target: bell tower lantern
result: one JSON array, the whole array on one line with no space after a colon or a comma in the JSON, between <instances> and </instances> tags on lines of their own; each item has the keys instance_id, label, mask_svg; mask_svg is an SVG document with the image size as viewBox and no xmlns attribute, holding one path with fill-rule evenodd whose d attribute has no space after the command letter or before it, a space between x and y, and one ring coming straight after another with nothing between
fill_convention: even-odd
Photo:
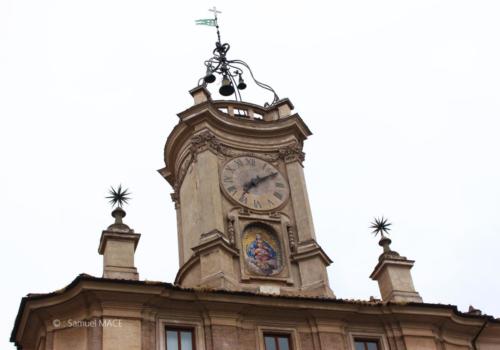
<instances>
[{"instance_id":1,"label":"bell tower lantern","mask_svg":"<svg viewBox=\"0 0 500 350\"><path fill-rule=\"evenodd\" d=\"M273 103L262 106L241 101L241 91L247 87L242 75L249 67L244 61L229 60L226 55L230 45L221 43L216 16L213 22L207 20L202 24L212 23L217 27L218 39L213 57L205 62L206 74L197 87L190 91L195 104L178 115L180 120L168 137L164 152L165 167L159 171L174 189L172 196L177 214L180 267L174 283L182 286L258 292L277 294L334 296L329 286L326 267L332 262L317 242L308 197L303 168L304 157L303 144L311 132L298 114L293 112L294 106L288 99L279 99L272 87L255 80L255 84L274 93ZM216 81L216 75L220 76L220 96L235 96L237 100L213 100L207 85Z\"/></svg>"}]
</instances>

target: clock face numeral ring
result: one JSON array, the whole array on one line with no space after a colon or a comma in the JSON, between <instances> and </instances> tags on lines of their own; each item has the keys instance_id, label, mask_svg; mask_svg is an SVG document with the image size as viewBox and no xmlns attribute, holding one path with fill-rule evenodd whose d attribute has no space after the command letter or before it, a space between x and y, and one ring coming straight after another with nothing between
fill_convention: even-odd
<instances>
[{"instance_id":1,"label":"clock face numeral ring","mask_svg":"<svg viewBox=\"0 0 500 350\"><path fill-rule=\"evenodd\" d=\"M289 190L287 182L283 175L273 165L266 161L256 157L246 156L241 156L230 160L222 167L220 178L221 186L228 197L239 204L253 210L264 211L268 211L273 210L283 205L287 200L289 196Z\"/></svg>"}]
</instances>

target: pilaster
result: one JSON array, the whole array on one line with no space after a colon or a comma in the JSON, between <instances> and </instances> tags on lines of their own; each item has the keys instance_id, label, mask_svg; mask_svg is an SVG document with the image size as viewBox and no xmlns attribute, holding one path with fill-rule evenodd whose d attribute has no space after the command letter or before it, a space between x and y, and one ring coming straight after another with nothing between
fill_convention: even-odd
<instances>
[{"instance_id":1,"label":"pilaster","mask_svg":"<svg viewBox=\"0 0 500 350\"><path fill-rule=\"evenodd\" d=\"M224 217L220 193L219 180L218 160L217 156L208 148L201 146L194 151L194 157L195 157L188 169L183 182L180 188L180 219L182 223L182 245L182 263L186 263L193 254L192 248L198 245L202 233L210 232L216 230L224 233Z\"/></svg>"},{"instance_id":2,"label":"pilaster","mask_svg":"<svg viewBox=\"0 0 500 350\"><path fill-rule=\"evenodd\" d=\"M289 147L282 150L282 157L286 164L286 168L288 176L291 196L295 220L298 237L299 241L306 241L312 239L316 239L312 216L303 168L301 163L304 159L304 155L300 149L295 147Z\"/></svg>"}]
</instances>

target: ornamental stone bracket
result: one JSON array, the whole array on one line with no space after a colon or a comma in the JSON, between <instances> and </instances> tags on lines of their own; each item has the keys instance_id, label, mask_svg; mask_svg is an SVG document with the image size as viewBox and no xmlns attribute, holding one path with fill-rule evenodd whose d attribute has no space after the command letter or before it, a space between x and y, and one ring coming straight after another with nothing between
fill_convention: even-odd
<instances>
[{"instance_id":1,"label":"ornamental stone bracket","mask_svg":"<svg viewBox=\"0 0 500 350\"><path fill-rule=\"evenodd\" d=\"M289 163L298 161L301 165L304 162L305 158L305 154L302 150L302 146L298 145L299 144L295 144L293 145L292 145L281 148L278 150L280 159L283 159L285 163Z\"/></svg>"},{"instance_id":2,"label":"ornamental stone bracket","mask_svg":"<svg viewBox=\"0 0 500 350\"><path fill-rule=\"evenodd\" d=\"M206 130L196 135L191 138L190 152L193 156L193 160L196 161L196 157L198 153L203 151L209 149L217 153L221 152L222 145L219 141L210 131Z\"/></svg>"}]
</instances>

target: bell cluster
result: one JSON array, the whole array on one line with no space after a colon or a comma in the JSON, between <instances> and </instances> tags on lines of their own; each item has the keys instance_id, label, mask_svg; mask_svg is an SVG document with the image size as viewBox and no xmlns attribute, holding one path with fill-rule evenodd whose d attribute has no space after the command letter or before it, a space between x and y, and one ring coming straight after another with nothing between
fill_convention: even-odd
<instances>
[{"instance_id":1,"label":"bell cluster","mask_svg":"<svg viewBox=\"0 0 500 350\"><path fill-rule=\"evenodd\" d=\"M227 43L221 44L220 39L216 42L216 46L213 52L213 56L204 62L206 68L206 72L204 76L197 81L199 85L202 83L206 85L214 83L217 80L216 75L221 76L221 85L219 89L220 95L227 97L234 94L237 101L241 101L241 90L246 89L247 85L242 77L243 72L248 73L255 84L259 87L269 91L274 95L272 103L273 104L280 100L279 98L273 89L268 85L256 80L252 71L248 64L242 60L236 59L231 60L227 59L227 53L231 46Z\"/></svg>"},{"instance_id":2,"label":"bell cluster","mask_svg":"<svg viewBox=\"0 0 500 350\"><path fill-rule=\"evenodd\" d=\"M237 70L233 74L228 70L230 69L224 70L220 73L208 66L206 74L204 78L203 77L204 82L210 84L216 82L216 77L213 73L218 73L222 75L221 87L219 89L219 93L223 96L231 96L235 91L235 85L238 90L242 90L246 89L247 85L242 77L242 71ZM238 81L236 85L236 80L235 79L237 75Z\"/></svg>"}]
</instances>

